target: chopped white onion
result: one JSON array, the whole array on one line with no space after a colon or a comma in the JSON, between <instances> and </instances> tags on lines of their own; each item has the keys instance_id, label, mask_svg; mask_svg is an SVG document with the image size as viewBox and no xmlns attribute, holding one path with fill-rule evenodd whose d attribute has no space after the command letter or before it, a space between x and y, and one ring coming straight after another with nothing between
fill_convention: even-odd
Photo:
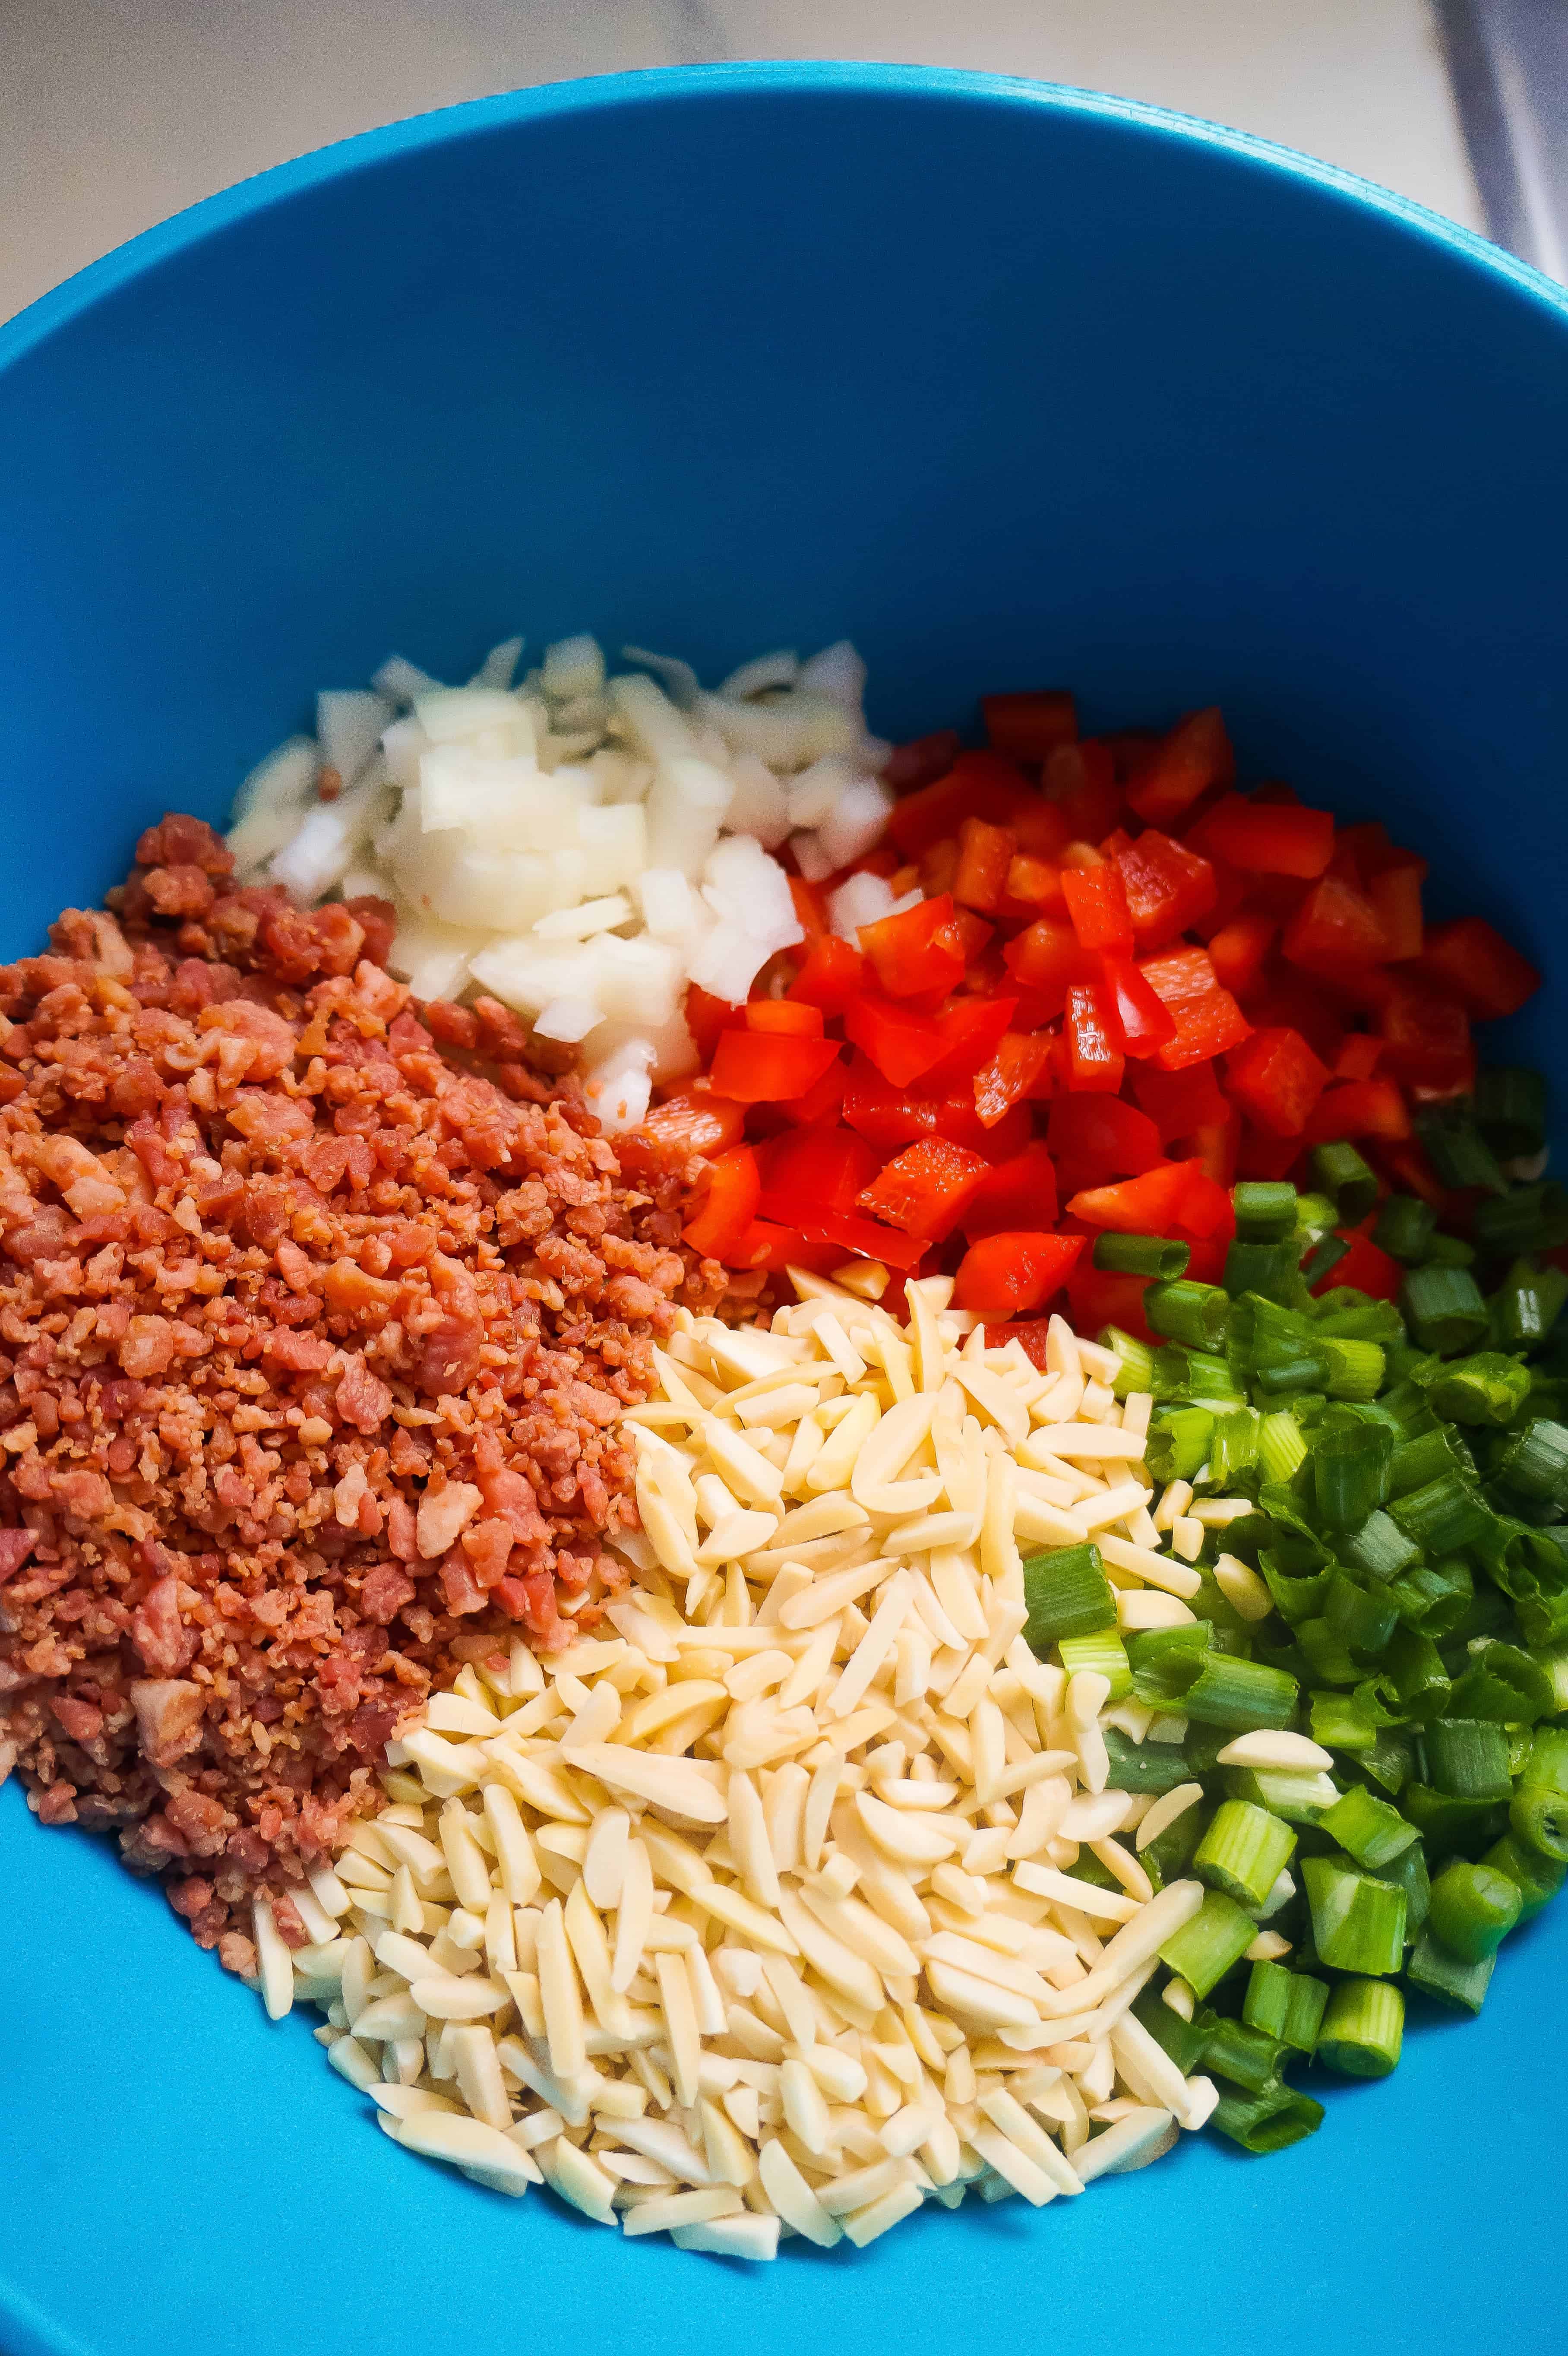
<instances>
[{"instance_id":1,"label":"chopped white onion","mask_svg":"<svg viewBox=\"0 0 1568 2356\"><path fill-rule=\"evenodd\" d=\"M509 690L525 642L520 634L499 643L490 650L475 679L474 684L487 688Z\"/></svg>"},{"instance_id":2,"label":"chopped white onion","mask_svg":"<svg viewBox=\"0 0 1568 2356\"><path fill-rule=\"evenodd\" d=\"M793 650L782 650L757 658L741 665L725 679L717 692L722 697L733 701L743 701L773 690L792 687L797 680L800 669L798 657Z\"/></svg>"},{"instance_id":3,"label":"chopped white onion","mask_svg":"<svg viewBox=\"0 0 1568 2356\"><path fill-rule=\"evenodd\" d=\"M639 753L655 764L692 753L691 733L685 719L650 678L637 674L625 674L611 680L608 692L621 729Z\"/></svg>"},{"instance_id":4,"label":"chopped white onion","mask_svg":"<svg viewBox=\"0 0 1568 2356\"><path fill-rule=\"evenodd\" d=\"M728 766L734 790L723 821L726 831L753 836L768 849L773 849L787 836L792 823L785 787L756 754L743 753L729 756Z\"/></svg>"},{"instance_id":5,"label":"chopped white onion","mask_svg":"<svg viewBox=\"0 0 1568 2356\"><path fill-rule=\"evenodd\" d=\"M376 691L400 706L411 705L418 696L436 691L443 683L400 656L392 655L372 674L371 684Z\"/></svg>"},{"instance_id":6,"label":"chopped white onion","mask_svg":"<svg viewBox=\"0 0 1568 2356\"><path fill-rule=\"evenodd\" d=\"M773 769L785 772L799 771L823 754L852 752L861 734L859 717L831 699L794 691L765 702L739 702L708 694L699 696L698 715L716 727L731 751L754 751Z\"/></svg>"},{"instance_id":7,"label":"chopped white onion","mask_svg":"<svg viewBox=\"0 0 1568 2356\"><path fill-rule=\"evenodd\" d=\"M859 926L879 921L893 912L895 902L890 884L884 878L861 871L850 876L827 899L827 914L832 931L854 944Z\"/></svg>"},{"instance_id":8,"label":"chopped white onion","mask_svg":"<svg viewBox=\"0 0 1568 2356\"><path fill-rule=\"evenodd\" d=\"M679 711L688 712L694 708L700 690L697 674L690 665L681 659L661 655L630 645L622 647L623 659L652 671L665 682L667 695Z\"/></svg>"},{"instance_id":9,"label":"chopped white onion","mask_svg":"<svg viewBox=\"0 0 1568 2356\"><path fill-rule=\"evenodd\" d=\"M562 701L588 695L597 695L603 688L605 676L604 656L596 639L584 633L548 646L540 680L545 694Z\"/></svg>"},{"instance_id":10,"label":"chopped white onion","mask_svg":"<svg viewBox=\"0 0 1568 2356\"><path fill-rule=\"evenodd\" d=\"M726 771L690 754L666 757L657 767L646 799L647 856L656 866L674 866L694 877L716 842L733 793L733 783Z\"/></svg>"},{"instance_id":11,"label":"chopped white onion","mask_svg":"<svg viewBox=\"0 0 1568 2356\"><path fill-rule=\"evenodd\" d=\"M390 699L373 692L357 691L323 691L316 698L317 732L323 765L336 770L344 787L355 783L375 752L384 732L396 719L397 708Z\"/></svg>"},{"instance_id":12,"label":"chopped white onion","mask_svg":"<svg viewBox=\"0 0 1568 2356\"><path fill-rule=\"evenodd\" d=\"M806 830L791 837L791 846L802 876L808 882L815 883L821 881L834 872L835 863L826 851L818 836L815 831Z\"/></svg>"},{"instance_id":13,"label":"chopped white onion","mask_svg":"<svg viewBox=\"0 0 1568 2356\"><path fill-rule=\"evenodd\" d=\"M703 922L702 912L688 878L678 868L650 868L645 871L638 882L645 926L656 938L677 944Z\"/></svg>"},{"instance_id":14,"label":"chopped white onion","mask_svg":"<svg viewBox=\"0 0 1568 2356\"><path fill-rule=\"evenodd\" d=\"M880 841L894 805L894 795L879 778L860 777L847 786L817 826L820 841L834 868L848 865Z\"/></svg>"},{"instance_id":15,"label":"chopped white onion","mask_svg":"<svg viewBox=\"0 0 1568 2356\"><path fill-rule=\"evenodd\" d=\"M271 877L304 904L312 904L339 882L389 805L383 763L378 758L368 766L358 782L330 803L320 804L307 813L291 841L278 851L272 863Z\"/></svg>"},{"instance_id":16,"label":"chopped white onion","mask_svg":"<svg viewBox=\"0 0 1568 2356\"><path fill-rule=\"evenodd\" d=\"M534 1019L533 1028L538 1035L564 1044L578 1044L599 1027L604 1019L598 1005L586 998L563 997L549 1001Z\"/></svg>"},{"instance_id":17,"label":"chopped white onion","mask_svg":"<svg viewBox=\"0 0 1568 2356\"><path fill-rule=\"evenodd\" d=\"M575 907L557 910L539 919L534 930L540 939L586 938L596 933L611 930L631 920L634 912L628 897L619 893L583 902Z\"/></svg>"},{"instance_id":18,"label":"chopped white onion","mask_svg":"<svg viewBox=\"0 0 1568 2356\"><path fill-rule=\"evenodd\" d=\"M231 818L235 825L259 810L301 810L316 780L322 759L315 740L296 735L281 744L249 773L234 798Z\"/></svg>"},{"instance_id":19,"label":"chopped white onion","mask_svg":"<svg viewBox=\"0 0 1568 2356\"><path fill-rule=\"evenodd\" d=\"M790 825L799 829L816 829L858 775L847 755L830 754L818 758L796 776L788 790L787 802Z\"/></svg>"},{"instance_id":20,"label":"chopped white onion","mask_svg":"<svg viewBox=\"0 0 1568 2356\"><path fill-rule=\"evenodd\" d=\"M797 683L802 691L827 697L844 706L859 718L862 708L867 672L865 662L850 641L839 639L812 657L801 668Z\"/></svg>"}]
</instances>

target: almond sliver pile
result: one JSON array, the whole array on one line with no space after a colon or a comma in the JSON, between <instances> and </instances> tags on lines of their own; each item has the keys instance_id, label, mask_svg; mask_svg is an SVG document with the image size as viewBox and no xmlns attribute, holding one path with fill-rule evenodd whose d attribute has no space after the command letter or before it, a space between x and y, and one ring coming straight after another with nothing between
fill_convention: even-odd
<instances>
[{"instance_id":1,"label":"almond sliver pile","mask_svg":"<svg viewBox=\"0 0 1568 2356\"><path fill-rule=\"evenodd\" d=\"M686 1318L660 1359L658 1393L625 1419L638 1448L641 1533L625 1542L632 1581L596 1634L544 1661L517 1642L464 1672L390 1754L389 1804L311 1885L302 1909L315 1944L291 1954L258 1900L259 1986L274 2016L301 1997L327 2012L318 2037L396 2141L515 2195L541 2181L601 2222L721 2254L772 2257L783 2234L866 2244L925 2202L1019 2195L1037 2206L1157 2157L1213 2109L1212 2083L1181 2076L1130 2008L1203 1893L1194 1880L1153 1891L1130 1836L1151 1802L1107 1788L1106 1724L1143 1740L1154 1714L1134 1702L1109 1711L1107 1680L1037 1659L1027 1644L1021 1546L1099 1544L1127 1628L1181 1620L1199 1578L1175 1552L1142 1462L1149 1398L1114 1398L1112 1357L1052 1320L1045 1372L948 1309L950 1279L909 1286L910 1323L827 1281L804 1276L768 1331ZM1073 1872L1083 1852L1104 1869L1093 1883Z\"/></svg>"}]
</instances>

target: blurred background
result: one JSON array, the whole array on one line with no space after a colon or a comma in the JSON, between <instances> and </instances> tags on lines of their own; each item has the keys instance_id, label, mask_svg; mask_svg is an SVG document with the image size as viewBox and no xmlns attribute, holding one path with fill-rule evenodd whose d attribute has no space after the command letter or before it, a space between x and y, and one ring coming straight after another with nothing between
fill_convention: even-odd
<instances>
[{"instance_id":1,"label":"blurred background","mask_svg":"<svg viewBox=\"0 0 1568 2356\"><path fill-rule=\"evenodd\" d=\"M136 231L223 187L327 142L403 116L518 86L635 68L725 59L837 57L952 65L1092 87L1213 119L1324 157L1484 231L1557 277L1568 277L1568 0L0 0L0 320Z\"/></svg>"}]
</instances>

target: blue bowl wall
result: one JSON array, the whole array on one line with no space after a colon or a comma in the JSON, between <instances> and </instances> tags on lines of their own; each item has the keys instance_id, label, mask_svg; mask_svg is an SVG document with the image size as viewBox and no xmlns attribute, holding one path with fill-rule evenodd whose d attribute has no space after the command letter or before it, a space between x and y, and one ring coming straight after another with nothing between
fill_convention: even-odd
<instances>
[{"instance_id":1,"label":"blue bowl wall","mask_svg":"<svg viewBox=\"0 0 1568 2356\"><path fill-rule=\"evenodd\" d=\"M655 76L488 101L287 168L142 241L0 335L0 768L8 821L0 948L31 948L59 905L100 894L165 807L221 817L238 776L309 710L315 685L357 683L391 646L453 677L506 631L653 640L715 673L761 647L852 634L870 661L873 723L893 735L970 720L984 687L1072 682L1091 728L1223 703L1248 776L1282 776L1346 812L1375 814L1432 859L1434 905L1485 912L1561 985L1568 310L1554 291L1463 234L1328 172L1144 110L957 75L824 66ZM521 2211L394 2151L294 2022L274 2030L95 1846L38 1832L13 1794L0 1807L0 1976L12 2033L0 2126L0 2341L9 2351L257 2354L297 2335L350 2356L398 2339L445 2355L496 2329L591 2346L626 2318L653 2356L703 2334L937 2351L1086 2329L1102 2350L1340 2349L1506 2329L1520 2355L1563 2345L1554 2270L1556 2127L1568 2095L1560 1932L1545 1922L1519 1941L1477 2026L1416 2030L1392 2086L1336 2092L1319 2137L1264 2165L1206 2146L1038 2220L1020 2206L923 2218L861 2259L792 2257L765 2276L617 2242L531 2199ZM1528 1012L1505 1043L1563 1075L1546 1016Z\"/></svg>"}]
</instances>

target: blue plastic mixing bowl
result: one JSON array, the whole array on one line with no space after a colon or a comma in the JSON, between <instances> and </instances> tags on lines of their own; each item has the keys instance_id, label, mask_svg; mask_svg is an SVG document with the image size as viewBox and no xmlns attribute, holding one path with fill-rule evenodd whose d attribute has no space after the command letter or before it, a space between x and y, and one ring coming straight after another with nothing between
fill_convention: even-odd
<instances>
[{"instance_id":1,"label":"blue plastic mixing bowl","mask_svg":"<svg viewBox=\"0 0 1568 2356\"><path fill-rule=\"evenodd\" d=\"M1543 965L1550 989L1509 1043L1568 1077L1554 1035L1562 1007L1568 310L1560 293L1467 235L1328 170L1152 112L1033 86L895 69L805 66L641 76L496 99L369 136L263 177L138 241L0 332L0 953L35 947L48 916L114 880L143 822L173 806L219 818L246 766L307 713L315 685L357 683L389 647L458 677L495 637L584 629L676 648L716 673L762 647L853 635L870 660L873 722L891 734L969 720L981 688L1072 682L1092 726L1222 702L1246 769L1373 815L1432 858L1435 900L1484 912ZM394 2150L294 2019L277 2029L92 1842L36 1829L11 1791L0 1804L0 2340L11 2356L275 2356L279 2349L440 2356L504 2345L893 2349L916 2356L1065 2342L1180 2356L1506 2342L1512 2356L1561 2351L1559 2125L1568 2112L1563 1925L1547 1919L1510 1948L1480 2021L1417 2030L1391 2084L1335 2092L1318 2137L1262 2163L1196 2141L1166 2164L1038 2216L1019 2204L920 2218L863 2256L793 2254L762 2274L613 2238L533 2197L520 2209Z\"/></svg>"}]
</instances>

